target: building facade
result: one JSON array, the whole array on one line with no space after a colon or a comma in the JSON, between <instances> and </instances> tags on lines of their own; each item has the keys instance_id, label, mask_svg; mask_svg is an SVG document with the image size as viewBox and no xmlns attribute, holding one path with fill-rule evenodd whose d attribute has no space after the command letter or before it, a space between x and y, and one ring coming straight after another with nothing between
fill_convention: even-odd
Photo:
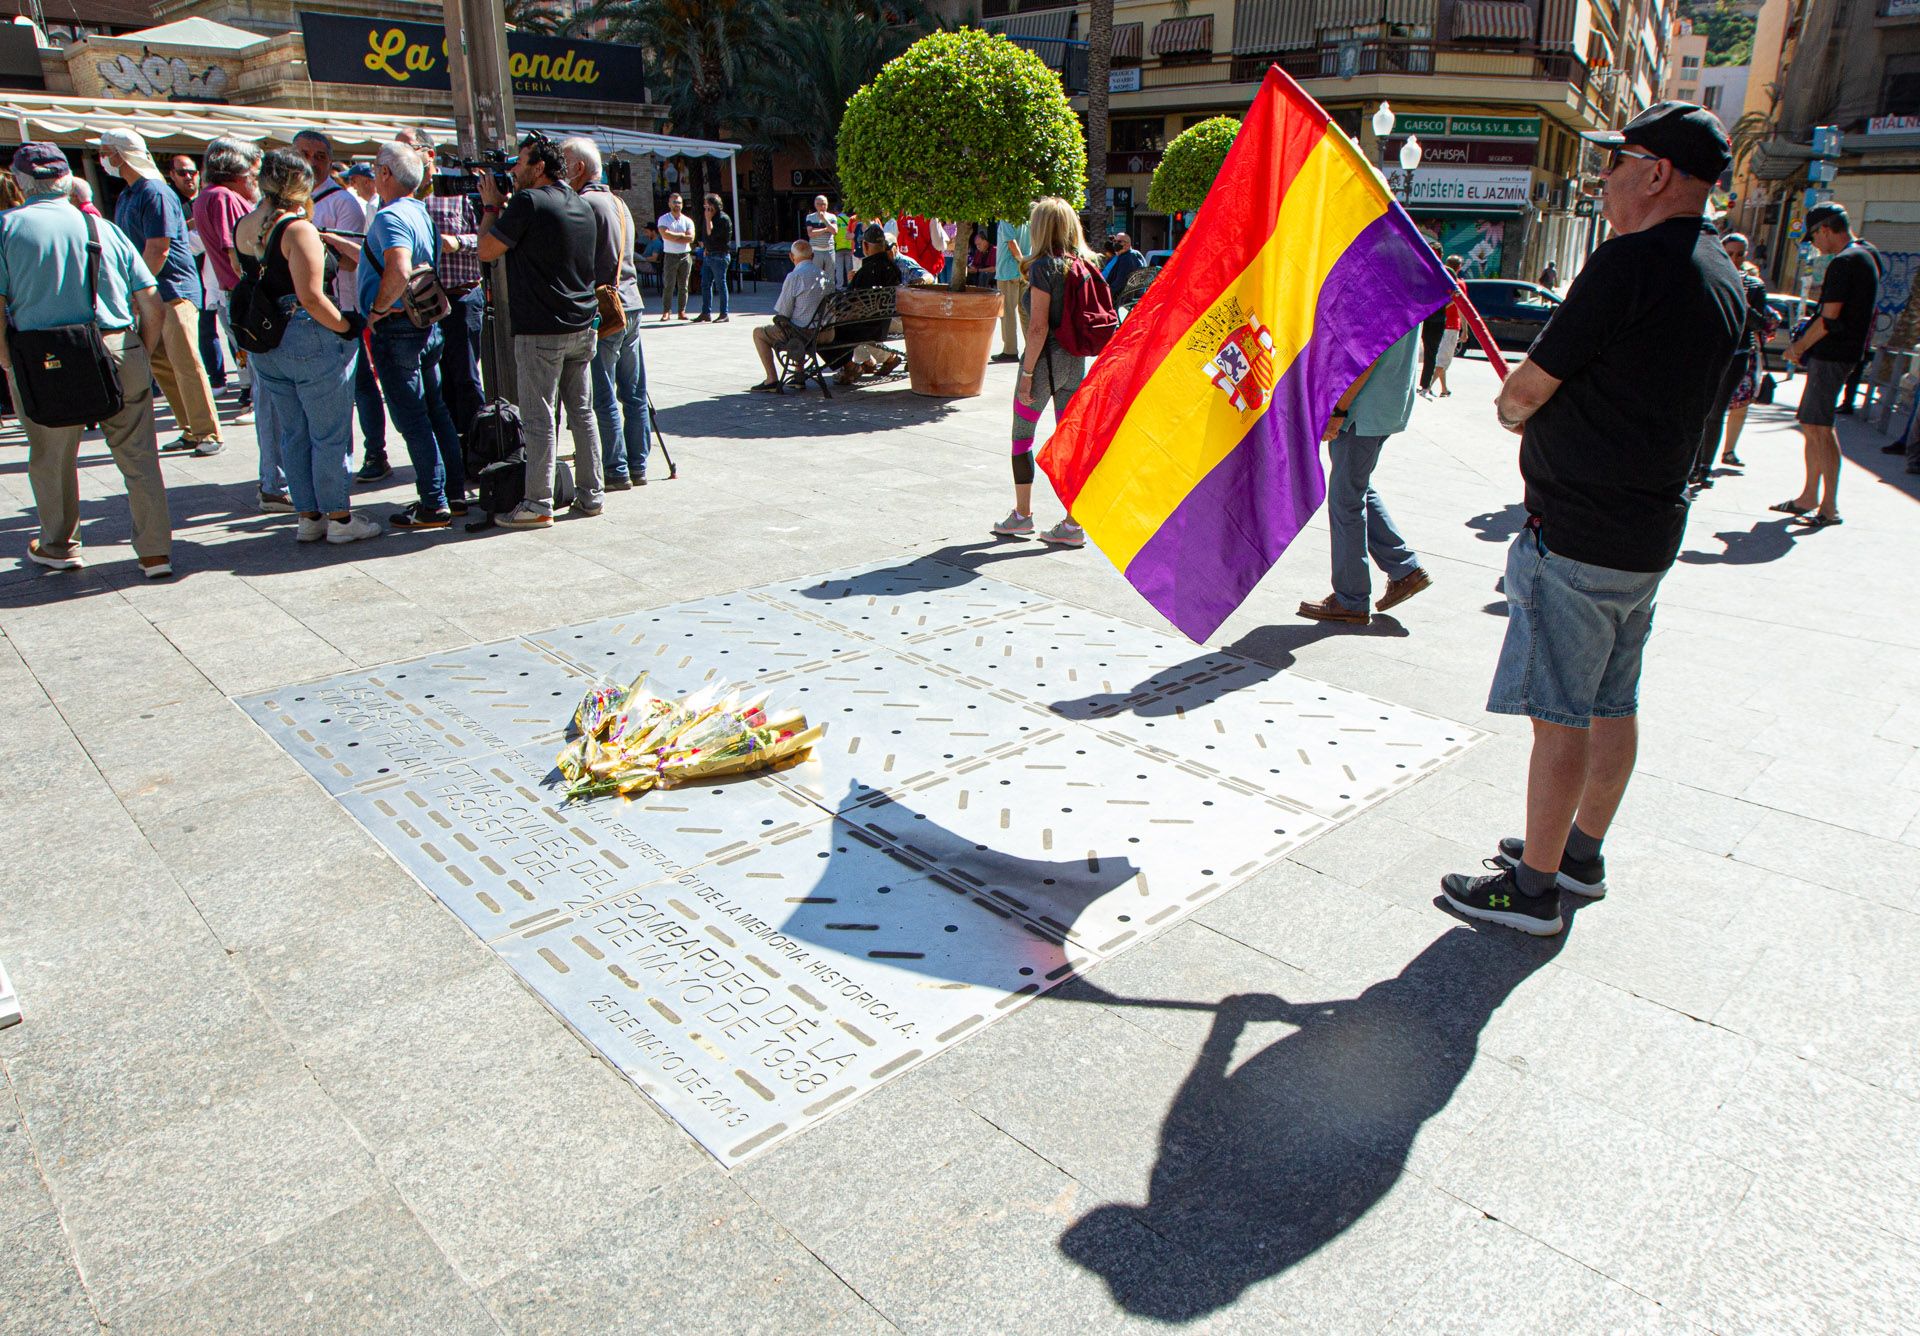
<instances>
[{"instance_id":1,"label":"building facade","mask_svg":"<svg viewBox=\"0 0 1920 1336\"><path fill-rule=\"evenodd\" d=\"M1151 173L1169 139L1208 116L1244 113L1268 67L1277 64L1305 87L1384 169L1420 224L1481 274L1534 278L1550 259L1568 276L1598 237L1591 201L1581 196L1579 178L1598 172L1598 157L1577 138L1579 132L1618 124L1656 99L1668 78L1669 0L1189 0L1114 0L1108 175L1114 224L1145 250L1172 244L1184 221L1146 210ZM1089 23L1086 7L985 1L980 22L1034 49L1074 87L1075 54ZM1418 136L1426 156L1410 180L1398 167L1397 150L1408 132ZM1377 142L1369 122L1383 100L1398 114L1394 135Z\"/></svg>"}]
</instances>

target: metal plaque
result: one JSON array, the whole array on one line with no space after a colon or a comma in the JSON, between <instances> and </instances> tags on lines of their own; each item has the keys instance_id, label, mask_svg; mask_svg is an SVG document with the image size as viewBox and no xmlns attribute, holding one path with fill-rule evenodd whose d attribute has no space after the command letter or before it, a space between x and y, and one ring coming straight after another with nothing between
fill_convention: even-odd
<instances>
[{"instance_id":1,"label":"metal plaque","mask_svg":"<svg viewBox=\"0 0 1920 1336\"><path fill-rule=\"evenodd\" d=\"M739 593L587 622L531 637L531 643L574 664L587 673L627 681L644 668L655 691L671 694L687 693L711 682L749 682L827 661L865 647L864 643L829 625L803 616L798 612Z\"/></svg>"}]
</instances>

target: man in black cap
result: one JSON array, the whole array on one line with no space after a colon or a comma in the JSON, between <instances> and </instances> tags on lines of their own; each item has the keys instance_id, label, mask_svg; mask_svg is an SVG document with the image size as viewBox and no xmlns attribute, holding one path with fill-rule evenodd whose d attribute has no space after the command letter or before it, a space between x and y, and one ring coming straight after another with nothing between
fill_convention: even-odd
<instances>
[{"instance_id":1,"label":"man in black cap","mask_svg":"<svg viewBox=\"0 0 1920 1336\"><path fill-rule=\"evenodd\" d=\"M1444 896L1461 913L1542 936L1561 932L1560 890L1595 899L1606 892L1601 844L1630 779L1636 754L1638 677L1659 583L1677 556L1687 512L1687 480L1705 418L1746 312L1741 283L1704 213L1709 191L1729 162L1728 140L1717 119L1696 104L1662 101L1616 132L1587 136L1613 150L1603 175L1602 212L1617 235L1593 253L1527 358L1507 379L1495 404L1501 424L1519 436L1528 521L1510 549L1505 578L1509 622L1487 708L1533 720L1525 837L1501 840L1491 876L1447 875Z\"/></svg>"},{"instance_id":2,"label":"man in black cap","mask_svg":"<svg viewBox=\"0 0 1920 1336\"><path fill-rule=\"evenodd\" d=\"M1819 204L1805 214L1806 233L1814 248L1829 258L1821 290L1820 309L1804 333L1785 350L1788 361L1805 366L1806 377L1796 418L1805 439L1806 482L1799 496L1770 507L1818 528L1840 523L1836 499L1841 453L1833 423L1841 391L1870 343L1880 273L1873 254L1852 236L1849 216L1841 205Z\"/></svg>"}]
</instances>

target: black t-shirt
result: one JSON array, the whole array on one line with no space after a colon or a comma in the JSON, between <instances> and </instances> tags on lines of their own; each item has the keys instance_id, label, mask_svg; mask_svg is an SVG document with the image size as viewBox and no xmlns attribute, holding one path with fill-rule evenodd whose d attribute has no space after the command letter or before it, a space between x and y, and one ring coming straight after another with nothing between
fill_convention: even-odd
<instances>
[{"instance_id":1,"label":"black t-shirt","mask_svg":"<svg viewBox=\"0 0 1920 1336\"><path fill-rule=\"evenodd\" d=\"M556 183L516 191L493 225L498 235L510 245L506 258L511 325L514 335L549 335L571 333L590 328L596 313L594 267L596 232L592 207L566 184Z\"/></svg>"},{"instance_id":2,"label":"black t-shirt","mask_svg":"<svg viewBox=\"0 0 1920 1336\"><path fill-rule=\"evenodd\" d=\"M1824 277L1820 299L1821 306L1836 302L1843 304L1838 319L1827 322L1827 334L1807 352L1809 359L1855 363L1866 350L1871 333L1878 290L1879 274L1875 256L1858 240L1830 258Z\"/></svg>"},{"instance_id":3,"label":"black t-shirt","mask_svg":"<svg viewBox=\"0 0 1920 1336\"><path fill-rule=\"evenodd\" d=\"M1624 571L1665 572L1678 554L1686 517L1685 485L1708 410L1746 314L1743 286L1710 224L1700 218L1678 218L1608 241L1592 254L1528 356L1562 385L1526 424L1520 453L1527 510L1541 519L1541 537L1550 550L1581 562Z\"/></svg>"}]
</instances>

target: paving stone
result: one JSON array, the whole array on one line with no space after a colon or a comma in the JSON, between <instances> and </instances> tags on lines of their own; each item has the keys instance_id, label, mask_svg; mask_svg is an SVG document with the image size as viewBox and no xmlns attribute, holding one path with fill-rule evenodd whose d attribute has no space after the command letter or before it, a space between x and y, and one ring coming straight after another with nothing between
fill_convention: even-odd
<instances>
[{"instance_id":1,"label":"paving stone","mask_svg":"<svg viewBox=\"0 0 1920 1336\"><path fill-rule=\"evenodd\" d=\"M65 1333L98 1333L101 1329L71 1255L59 1216L50 1211L10 1224L0 1217L0 1256L7 1260L0 1268L0 1332L10 1336L54 1336Z\"/></svg>"},{"instance_id":2,"label":"paving stone","mask_svg":"<svg viewBox=\"0 0 1920 1336\"><path fill-rule=\"evenodd\" d=\"M1920 849L1870 837L1834 825L1785 812L1777 812L1747 833L1732 851L1736 859L1910 912L1920 912Z\"/></svg>"},{"instance_id":3,"label":"paving stone","mask_svg":"<svg viewBox=\"0 0 1920 1336\"><path fill-rule=\"evenodd\" d=\"M498 1330L480 1300L452 1270L405 1206L391 1191L380 1191L237 1260L222 1269L135 1308L114 1320L114 1330L141 1334L212 1333L251 1330L331 1336L335 1333L425 1333L488 1336Z\"/></svg>"}]
</instances>

